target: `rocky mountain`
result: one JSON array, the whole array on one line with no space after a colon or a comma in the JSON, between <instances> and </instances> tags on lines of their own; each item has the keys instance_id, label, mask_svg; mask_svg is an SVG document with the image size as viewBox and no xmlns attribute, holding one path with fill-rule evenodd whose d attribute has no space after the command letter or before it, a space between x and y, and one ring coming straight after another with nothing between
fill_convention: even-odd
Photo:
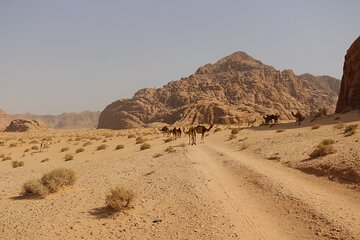
<instances>
[{"instance_id":1,"label":"rocky mountain","mask_svg":"<svg viewBox=\"0 0 360 240\"><path fill-rule=\"evenodd\" d=\"M6 127L9 121L7 117L7 115L1 108L0 111L0 131Z\"/></svg>"},{"instance_id":2,"label":"rocky mountain","mask_svg":"<svg viewBox=\"0 0 360 240\"><path fill-rule=\"evenodd\" d=\"M160 122L179 125L205 123L212 123L233 124L245 122L250 119L262 119L261 115L266 114L279 113L282 119L292 118L290 111L300 110L304 114L309 114L313 111L317 111L321 107L326 108L330 112L334 112L341 81L328 76L314 76L310 74L296 75L290 70L280 71L271 66L266 65L243 52L236 52L221 59L214 64L207 64L188 77L175 81L170 82L161 88L147 88L140 90L130 99L124 99L113 102L102 111L99 120L98 128L119 129L138 127L154 122Z\"/></svg>"},{"instance_id":3,"label":"rocky mountain","mask_svg":"<svg viewBox=\"0 0 360 240\"><path fill-rule=\"evenodd\" d=\"M358 37L351 46L348 50L345 59L343 70L343 74L341 83L341 87L337 104L336 111L338 114L346 110L356 109L360 109L360 37Z\"/></svg>"},{"instance_id":4,"label":"rocky mountain","mask_svg":"<svg viewBox=\"0 0 360 240\"><path fill-rule=\"evenodd\" d=\"M37 131L44 131L48 130L47 126L43 123L36 120L35 120L16 119L11 121L4 131L7 132L18 132Z\"/></svg>"},{"instance_id":5,"label":"rocky mountain","mask_svg":"<svg viewBox=\"0 0 360 240\"><path fill-rule=\"evenodd\" d=\"M19 114L9 115L9 118L14 119L21 118L19 119L36 120L45 123L49 127L55 129L71 129L92 128L96 128L99 118L100 112L85 111L80 113L65 113L58 115L43 115L23 114Z\"/></svg>"}]
</instances>

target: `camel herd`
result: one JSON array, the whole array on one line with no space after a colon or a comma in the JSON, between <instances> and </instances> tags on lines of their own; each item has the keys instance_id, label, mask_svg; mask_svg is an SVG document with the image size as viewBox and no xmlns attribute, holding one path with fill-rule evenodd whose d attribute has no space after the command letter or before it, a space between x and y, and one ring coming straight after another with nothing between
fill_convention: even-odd
<instances>
[{"instance_id":1,"label":"camel herd","mask_svg":"<svg viewBox=\"0 0 360 240\"><path fill-rule=\"evenodd\" d=\"M200 125L199 125L195 127L190 127L187 131L184 127L182 131L181 128L177 128L175 127L172 129L167 126L165 126L159 130L165 135L172 136L175 140L179 137L181 138L182 133L187 134L189 137L189 145L196 145L196 136L197 134L201 134L201 138L200 142L203 143L204 143L204 141L205 133L210 131L213 127L213 124L211 124L209 128L204 127L206 126Z\"/></svg>"}]
</instances>

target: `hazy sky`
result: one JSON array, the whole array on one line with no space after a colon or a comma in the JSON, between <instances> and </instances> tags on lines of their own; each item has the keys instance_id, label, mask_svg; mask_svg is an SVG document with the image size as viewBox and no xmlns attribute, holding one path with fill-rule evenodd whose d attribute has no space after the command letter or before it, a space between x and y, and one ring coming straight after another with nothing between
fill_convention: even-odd
<instances>
[{"instance_id":1,"label":"hazy sky","mask_svg":"<svg viewBox=\"0 0 360 240\"><path fill-rule=\"evenodd\" d=\"M243 51L267 64L281 70L292 69L298 74L307 72L317 75L328 75L341 78L344 56L351 43L360 35L360 0L290 0L264 1L216 0L141 0L96 0L61 0L55 1L41 0L0 0L0 107L9 113L58 114L64 112L90 110L102 110L108 104L117 99L131 97L138 89L146 87L159 87L172 80L176 80L194 73L197 68L207 63L213 63L219 59L236 51Z\"/></svg>"}]
</instances>

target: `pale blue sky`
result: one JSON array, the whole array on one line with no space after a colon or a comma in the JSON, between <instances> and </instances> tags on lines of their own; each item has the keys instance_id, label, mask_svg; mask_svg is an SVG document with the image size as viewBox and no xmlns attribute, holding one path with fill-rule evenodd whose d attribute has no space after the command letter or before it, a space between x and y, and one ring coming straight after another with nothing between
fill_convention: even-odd
<instances>
[{"instance_id":1,"label":"pale blue sky","mask_svg":"<svg viewBox=\"0 0 360 240\"><path fill-rule=\"evenodd\" d=\"M257 0L251 1L229 0L183 0L179 1L163 0L113 0L61 0L55 1L41 0L0 0L0 107L9 113L57 114L70 111L101 110L108 104L117 99L131 97L138 89L146 87L159 87L172 80L176 80L194 73L198 67L215 61L236 51L243 51L267 64L279 69L292 69L298 74L308 72L317 75L328 75L341 78L344 56L351 43L360 35L360 0L287 0Z\"/></svg>"}]
</instances>

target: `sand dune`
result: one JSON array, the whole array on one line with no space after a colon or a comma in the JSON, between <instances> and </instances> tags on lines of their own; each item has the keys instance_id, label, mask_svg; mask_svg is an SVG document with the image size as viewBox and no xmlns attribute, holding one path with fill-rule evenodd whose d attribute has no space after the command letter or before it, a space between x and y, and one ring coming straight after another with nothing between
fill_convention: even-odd
<instances>
[{"instance_id":1,"label":"sand dune","mask_svg":"<svg viewBox=\"0 0 360 240\"><path fill-rule=\"evenodd\" d=\"M344 128L335 128L341 120L345 126L360 123L359 112L353 112L320 119L313 122L305 121L300 127L291 122L271 127L265 126L239 130L230 141L231 130L242 126L216 126L205 138L205 143L189 147L187 136L165 143L166 138L156 129L150 128L115 131L100 130L58 131L19 133L0 133L0 174L2 178L0 185L0 239L360 239L360 191L358 151L360 136L359 131L348 137L343 134ZM77 181L73 186L67 187L42 199L20 197L21 187L25 181L36 178L57 167L65 167L76 171ZM120 213L114 213L105 206L105 197L112 186L121 185L133 190L136 196L130 208ZM336 152L322 157L309 159L309 154L323 139L333 139ZM141 144L135 144L135 138L128 138L129 135L142 136L151 145L150 149L140 151ZM52 141L49 147L40 151L40 142L45 138ZM24 166L13 168L12 164L14 160L23 161ZM72 154L73 160L65 161L65 154ZM175 152L165 151L170 146L174 146ZM106 145L105 149L97 150L102 143ZM123 149L116 150L116 145L124 145Z\"/></svg>"}]
</instances>

